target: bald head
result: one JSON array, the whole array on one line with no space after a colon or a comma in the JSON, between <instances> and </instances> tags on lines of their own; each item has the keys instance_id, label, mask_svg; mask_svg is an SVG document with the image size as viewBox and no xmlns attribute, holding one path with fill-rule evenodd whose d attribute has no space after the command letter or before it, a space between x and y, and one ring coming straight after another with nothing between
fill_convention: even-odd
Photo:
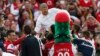
<instances>
[{"instance_id":1,"label":"bald head","mask_svg":"<svg viewBox=\"0 0 100 56\"><path fill-rule=\"evenodd\" d=\"M47 4L46 3L42 3L41 5L40 3L40 8L48 8Z\"/></svg>"},{"instance_id":2,"label":"bald head","mask_svg":"<svg viewBox=\"0 0 100 56\"><path fill-rule=\"evenodd\" d=\"M48 7L46 3L42 3L41 5L40 3L40 9L43 15L47 15L48 13Z\"/></svg>"}]
</instances>

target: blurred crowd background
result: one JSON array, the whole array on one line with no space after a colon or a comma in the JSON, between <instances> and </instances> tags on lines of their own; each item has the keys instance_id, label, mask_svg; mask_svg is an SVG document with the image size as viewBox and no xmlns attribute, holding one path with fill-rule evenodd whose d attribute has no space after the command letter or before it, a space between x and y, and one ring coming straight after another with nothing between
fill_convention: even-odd
<instances>
[{"instance_id":1,"label":"blurred crowd background","mask_svg":"<svg viewBox=\"0 0 100 56\"><path fill-rule=\"evenodd\" d=\"M44 15L47 14L47 11L55 9L63 9L68 11L71 17L71 26L70 28L72 32L70 32L76 36L76 38L80 38L82 37L81 33L83 32L81 31L89 31L90 33L90 38L94 40L96 49L96 52L97 56L100 56L100 0L0 0L0 48L5 52L11 53L16 55L20 52L20 48L18 47L20 44L20 43L16 43L16 41L18 42L18 40L22 40L25 35L24 36L24 31L23 29L25 25L29 25L31 28L32 34L34 35L38 34L44 46L51 40L53 39L53 36L49 34L48 36L48 34L49 30L47 28L51 27L51 31L49 32L54 32L54 26L51 24L47 22L50 22L48 18L47 19L42 21L41 19L40 21L37 19L41 18L43 19L42 15L41 17L41 11ZM15 48L9 48L8 45L11 44L13 44L14 47L17 47ZM42 22L41 25L44 21L44 23L41 27L37 26L41 23L38 22ZM12 32L14 31L16 33L9 34L9 29L11 33ZM45 4L43 5L40 4L45 3L47 4L47 8L45 8L46 6ZM55 13L55 11L51 11L53 12L51 14ZM45 24L49 26L45 27ZM52 18L52 16L48 17L51 18ZM3 43L4 47L2 45ZM13 49L13 53L12 51ZM10 40L10 43L9 42Z\"/></svg>"}]
</instances>

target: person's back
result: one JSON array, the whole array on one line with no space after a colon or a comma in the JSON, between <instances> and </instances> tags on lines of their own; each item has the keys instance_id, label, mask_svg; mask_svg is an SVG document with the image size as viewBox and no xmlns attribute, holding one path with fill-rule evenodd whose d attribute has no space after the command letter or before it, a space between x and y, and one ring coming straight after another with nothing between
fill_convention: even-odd
<instances>
[{"instance_id":1,"label":"person's back","mask_svg":"<svg viewBox=\"0 0 100 56\"><path fill-rule=\"evenodd\" d=\"M54 56L61 56L59 55L63 56L61 55L68 56L74 56L72 49L72 44L71 43L63 42L64 43L60 43L54 44Z\"/></svg>"},{"instance_id":2,"label":"person's back","mask_svg":"<svg viewBox=\"0 0 100 56\"><path fill-rule=\"evenodd\" d=\"M35 37L30 35L31 36L28 36L23 40L22 47L24 47L22 50L26 52L22 52L21 56L42 56L40 54L40 50L38 41Z\"/></svg>"},{"instance_id":3,"label":"person's back","mask_svg":"<svg viewBox=\"0 0 100 56\"><path fill-rule=\"evenodd\" d=\"M26 37L23 41L21 45L21 52L20 56L41 56L40 51L39 43L37 39L32 35L31 34L31 30L30 26L26 25L24 28L24 32L26 35Z\"/></svg>"},{"instance_id":4,"label":"person's back","mask_svg":"<svg viewBox=\"0 0 100 56\"><path fill-rule=\"evenodd\" d=\"M80 51L83 55L84 56L92 56L93 52L93 47L91 43L85 40L78 39L74 39L73 43L74 42L76 45L77 43L78 49L77 47L79 53Z\"/></svg>"}]
</instances>

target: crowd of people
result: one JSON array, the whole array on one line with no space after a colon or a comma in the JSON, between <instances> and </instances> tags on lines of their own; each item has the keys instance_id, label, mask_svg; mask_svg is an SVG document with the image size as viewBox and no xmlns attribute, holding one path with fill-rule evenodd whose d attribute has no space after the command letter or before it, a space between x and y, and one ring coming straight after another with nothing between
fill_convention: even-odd
<instances>
[{"instance_id":1,"label":"crowd of people","mask_svg":"<svg viewBox=\"0 0 100 56\"><path fill-rule=\"evenodd\" d=\"M100 56L100 0L0 0L0 49L0 56L50 56L50 51L55 43L54 36L55 38L55 29L56 31L55 24L55 17L57 13L61 10L63 10L69 13L67 13L70 19L70 29L69 29L71 34L70 35L71 42L73 42L74 48L77 51L74 51L75 55L73 56L84 56L84 53L87 53L92 54L90 53L94 54L89 56ZM87 47L88 48L79 48L84 50L84 52L80 52L82 51L75 47L82 44L77 42L79 41L76 39L81 39L92 44L93 50L91 50ZM91 51L87 51L88 50L89 50ZM59 55L62 56L64 55ZM79 42L81 42L80 40Z\"/></svg>"}]
</instances>

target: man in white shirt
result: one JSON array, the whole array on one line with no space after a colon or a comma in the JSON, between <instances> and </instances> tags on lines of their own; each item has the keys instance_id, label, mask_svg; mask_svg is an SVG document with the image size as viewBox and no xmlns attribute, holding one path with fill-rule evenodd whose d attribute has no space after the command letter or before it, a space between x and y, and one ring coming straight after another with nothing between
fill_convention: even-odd
<instances>
[{"instance_id":1,"label":"man in white shirt","mask_svg":"<svg viewBox=\"0 0 100 56\"><path fill-rule=\"evenodd\" d=\"M36 22L36 26L35 29L36 33L41 33L43 31L48 31L48 29L51 25L55 23L55 19L54 19L56 14L60 9L53 8L48 10L48 7L46 3L42 3L40 6L41 13L38 18Z\"/></svg>"}]
</instances>

